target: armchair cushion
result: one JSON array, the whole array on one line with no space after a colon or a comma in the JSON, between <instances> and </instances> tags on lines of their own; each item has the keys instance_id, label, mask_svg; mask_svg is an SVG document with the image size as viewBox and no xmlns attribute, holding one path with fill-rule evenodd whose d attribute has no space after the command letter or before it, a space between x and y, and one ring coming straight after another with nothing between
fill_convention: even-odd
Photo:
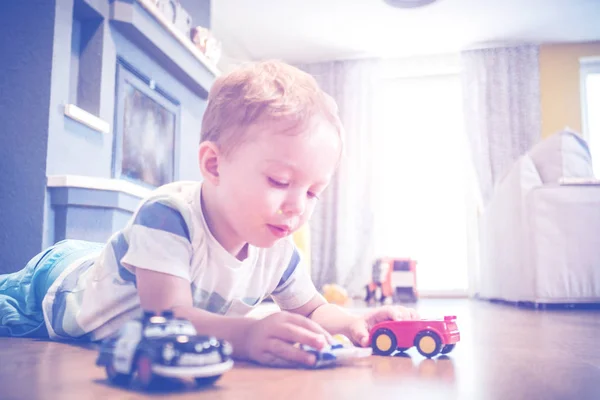
<instances>
[{"instance_id":1,"label":"armchair cushion","mask_svg":"<svg viewBox=\"0 0 600 400\"><path fill-rule=\"evenodd\" d=\"M573 178L571 177L583 178L594 177L591 156L587 142L578 134L568 130L563 130L541 141L530 150L529 155L535 164L543 183L558 183L561 178Z\"/></svg>"}]
</instances>

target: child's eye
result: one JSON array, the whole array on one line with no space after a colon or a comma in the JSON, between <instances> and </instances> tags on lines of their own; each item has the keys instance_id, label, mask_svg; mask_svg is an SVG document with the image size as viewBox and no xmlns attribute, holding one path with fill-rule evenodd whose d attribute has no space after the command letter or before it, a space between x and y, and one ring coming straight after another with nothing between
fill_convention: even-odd
<instances>
[{"instance_id":1,"label":"child's eye","mask_svg":"<svg viewBox=\"0 0 600 400\"><path fill-rule=\"evenodd\" d=\"M289 183L280 181L269 177L268 180L270 184L274 187L279 188L287 188L289 185Z\"/></svg>"}]
</instances>

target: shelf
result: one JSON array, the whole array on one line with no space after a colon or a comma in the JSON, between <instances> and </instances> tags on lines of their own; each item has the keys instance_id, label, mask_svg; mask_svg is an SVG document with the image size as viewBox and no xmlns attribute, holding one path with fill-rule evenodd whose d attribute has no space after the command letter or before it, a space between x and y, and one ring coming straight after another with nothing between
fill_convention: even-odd
<instances>
[{"instance_id":1,"label":"shelf","mask_svg":"<svg viewBox=\"0 0 600 400\"><path fill-rule=\"evenodd\" d=\"M117 192L129 195L141 199L150 195L152 190L124 180L74 175L52 175L47 177L47 188L71 188L88 189L97 191L112 192Z\"/></svg>"},{"instance_id":2,"label":"shelf","mask_svg":"<svg viewBox=\"0 0 600 400\"><path fill-rule=\"evenodd\" d=\"M114 0L111 5L110 19L113 26L127 38L151 55L157 61L174 76L203 98L207 98L208 92L214 81L220 73L216 66L201 53L185 35L175 28L173 24L166 19L151 0Z\"/></svg>"},{"instance_id":3,"label":"shelf","mask_svg":"<svg viewBox=\"0 0 600 400\"><path fill-rule=\"evenodd\" d=\"M110 133L110 124L107 122L80 108L73 104L66 104L64 110L64 114L70 118L98 132L107 134Z\"/></svg>"}]
</instances>

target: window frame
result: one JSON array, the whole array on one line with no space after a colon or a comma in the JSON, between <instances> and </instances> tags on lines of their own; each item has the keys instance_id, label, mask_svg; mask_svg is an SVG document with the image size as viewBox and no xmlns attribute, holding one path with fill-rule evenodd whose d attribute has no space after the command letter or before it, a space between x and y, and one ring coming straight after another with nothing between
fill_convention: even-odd
<instances>
[{"instance_id":1,"label":"window frame","mask_svg":"<svg viewBox=\"0 0 600 400\"><path fill-rule=\"evenodd\" d=\"M587 103L588 97L586 81L589 74L600 74L600 57L586 57L580 59L580 87L581 103L582 133L585 140L589 143L591 143L591 138L589 130L588 115L588 105Z\"/></svg>"}]
</instances>

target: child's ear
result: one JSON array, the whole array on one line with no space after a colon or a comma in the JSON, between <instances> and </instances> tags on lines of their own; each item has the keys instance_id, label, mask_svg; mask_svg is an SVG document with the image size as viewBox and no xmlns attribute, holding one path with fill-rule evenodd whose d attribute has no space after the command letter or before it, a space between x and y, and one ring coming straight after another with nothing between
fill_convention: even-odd
<instances>
[{"instance_id":1,"label":"child's ear","mask_svg":"<svg viewBox=\"0 0 600 400\"><path fill-rule=\"evenodd\" d=\"M219 164L220 153L215 143L209 141L205 141L200 144L199 149L199 163L202 176L207 180L217 186L219 182L219 174L218 170Z\"/></svg>"}]
</instances>

